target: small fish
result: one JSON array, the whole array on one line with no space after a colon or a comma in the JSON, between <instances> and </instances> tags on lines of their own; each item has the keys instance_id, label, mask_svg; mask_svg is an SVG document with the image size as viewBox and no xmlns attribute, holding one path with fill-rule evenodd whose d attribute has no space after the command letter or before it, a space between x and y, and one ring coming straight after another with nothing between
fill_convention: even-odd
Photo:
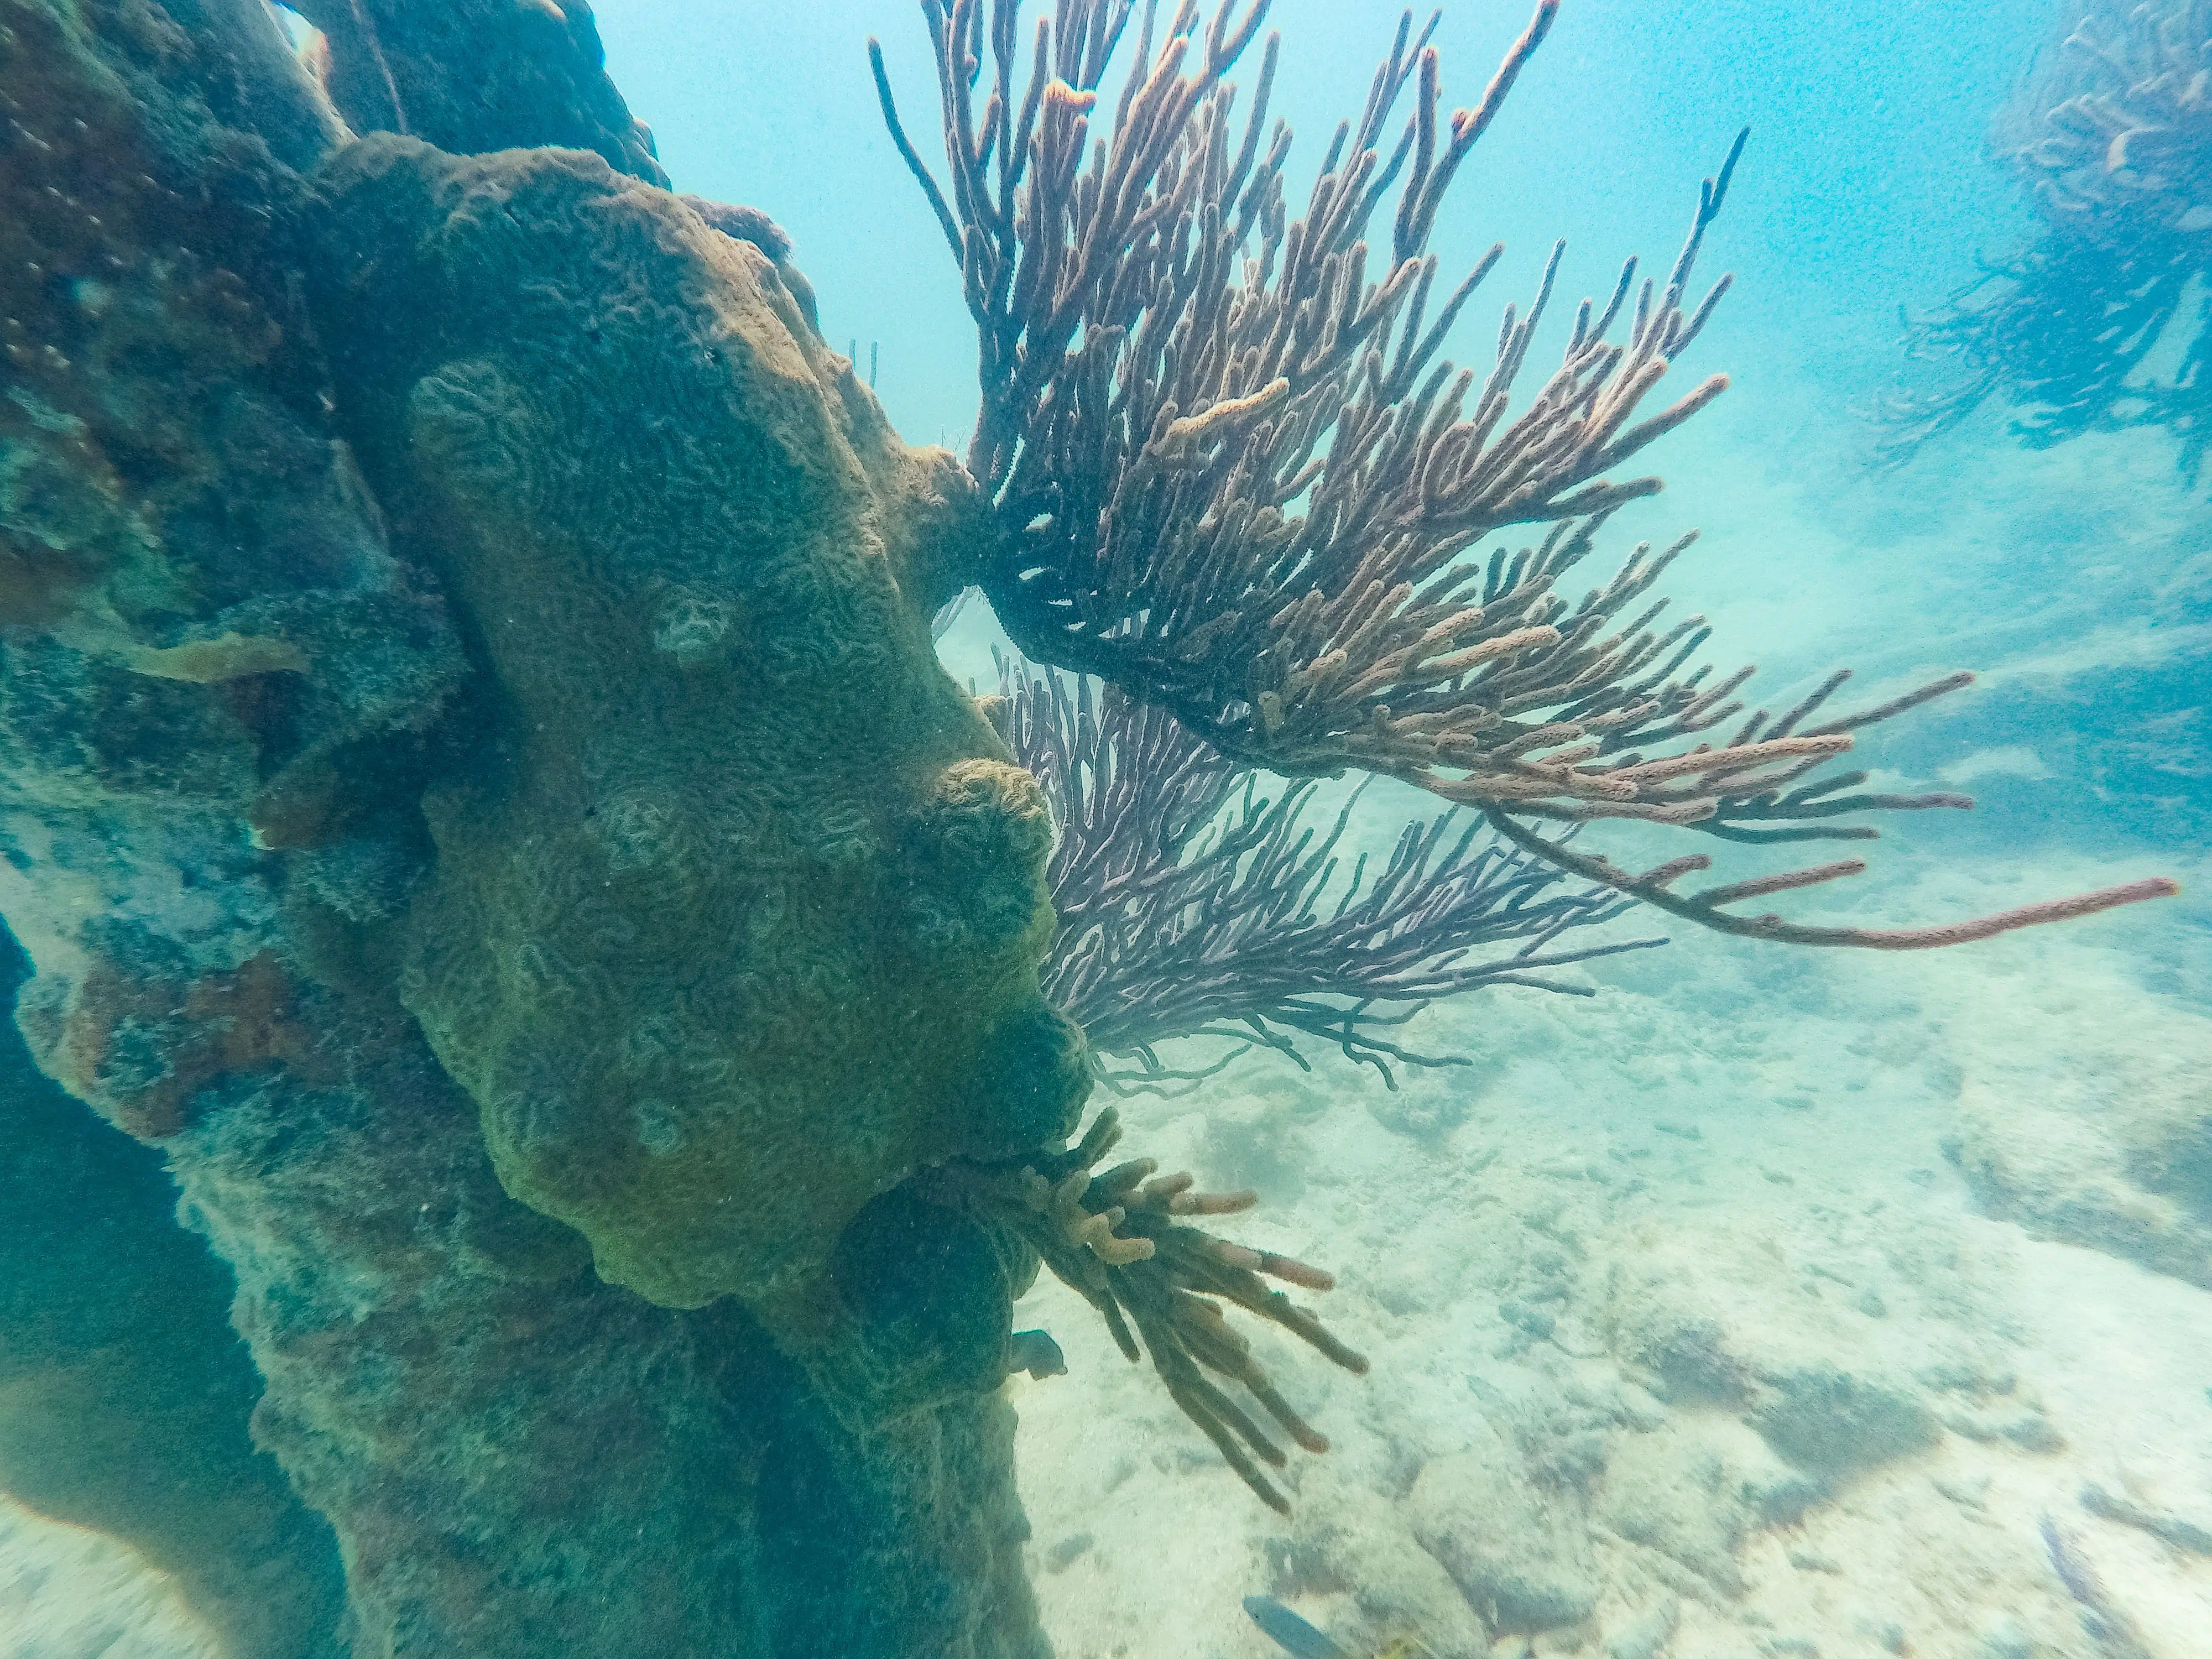
<instances>
[{"instance_id":1,"label":"small fish","mask_svg":"<svg viewBox=\"0 0 2212 1659\"><path fill-rule=\"evenodd\" d=\"M1243 1599L1243 1608L1262 1631L1294 1659L1358 1659L1354 1655L1278 1601L1267 1596L1250 1596ZM1430 1648L1413 1636L1401 1636L1392 1639L1367 1659L1434 1659Z\"/></svg>"},{"instance_id":2,"label":"small fish","mask_svg":"<svg viewBox=\"0 0 2212 1659\"><path fill-rule=\"evenodd\" d=\"M1347 1650L1280 1602L1267 1596L1248 1596L1243 1601L1243 1608L1265 1633L1294 1659L1354 1659Z\"/></svg>"},{"instance_id":3,"label":"small fish","mask_svg":"<svg viewBox=\"0 0 2212 1659\"><path fill-rule=\"evenodd\" d=\"M1039 1328L1012 1333L1008 1344L1008 1374L1024 1370L1035 1380L1066 1374L1067 1368L1061 1350L1048 1333Z\"/></svg>"}]
</instances>

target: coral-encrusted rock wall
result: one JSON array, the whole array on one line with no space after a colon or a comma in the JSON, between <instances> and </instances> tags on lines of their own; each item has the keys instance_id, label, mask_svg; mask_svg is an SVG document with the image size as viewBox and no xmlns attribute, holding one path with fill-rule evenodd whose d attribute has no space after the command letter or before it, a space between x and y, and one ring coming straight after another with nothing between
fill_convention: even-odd
<instances>
[{"instance_id":1,"label":"coral-encrusted rock wall","mask_svg":"<svg viewBox=\"0 0 2212 1659\"><path fill-rule=\"evenodd\" d=\"M893 1177L956 1151L1010 1154L1069 1133L1080 1040L1046 1008L1035 975L1052 925L1042 873L1051 830L1042 793L933 659L924 618L949 592L975 490L947 454L901 446L844 361L826 350L763 252L709 228L677 199L574 152L528 151L467 159L382 135L353 145L321 170L312 242L318 313L357 319L331 347L349 429L403 546L435 569L468 618L486 687L460 769L427 800L436 867L410 920L405 997L449 1068L483 1107L487 1139L508 1189L591 1237L603 1275L676 1306L737 1291L759 1306L816 1273L847 1222ZM1026 1097L993 1078L1058 1078Z\"/></svg>"},{"instance_id":2,"label":"coral-encrusted rock wall","mask_svg":"<svg viewBox=\"0 0 2212 1659\"><path fill-rule=\"evenodd\" d=\"M11 1023L0 1030L0 1489L50 1516L126 1540L143 1559L178 1578L201 1618L236 1659L319 1659L342 1650L343 1579L331 1528L294 1496L275 1460L252 1445L247 1421L261 1388L248 1355L227 1323L233 1277L175 1218L177 1194L156 1153L117 1133L36 1072ZM0 1012L10 1012L27 963L0 929Z\"/></svg>"},{"instance_id":3,"label":"coral-encrusted rock wall","mask_svg":"<svg viewBox=\"0 0 2212 1659\"><path fill-rule=\"evenodd\" d=\"M523 147L553 146L598 154L617 171L660 185L668 184L646 133L604 72L604 53L587 0L448 0L429 6L415 0L301 0L293 9L324 34L316 52L329 92L356 131L405 132L452 153L469 154Z\"/></svg>"},{"instance_id":4,"label":"coral-encrusted rock wall","mask_svg":"<svg viewBox=\"0 0 2212 1659\"><path fill-rule=\"evenodd\" d=\"M491 113L447 86L450 133L609 143L468 158L368 127L404 124L329 98L256 0L0 0L0 909L33 961L18 1022L47 1075L168 1158L186 1218L235 1272L232 1321L265 1381L252 1431L337 1534L356 1653L1031 1655L1042 1644L1021 1565L1005 1375L1009 1303L1036 1263L1007 1239L917 1201L902 1178L956 1152L1011 1152L1064 1133L1085 1085L1079 1042L1037 994L1046 821L1034 787L933 659L925 619L964 562L969 487L942 453L908 451L813 329L803 278L659 189L574 5L552 34L538 5L442 8L511 42ZM441 71L429 6L371 5L392 85L423 109ZM233 1331L185 1317L162 1336L183 1369L220 1363Z\"/></svg>"}]
</instances>

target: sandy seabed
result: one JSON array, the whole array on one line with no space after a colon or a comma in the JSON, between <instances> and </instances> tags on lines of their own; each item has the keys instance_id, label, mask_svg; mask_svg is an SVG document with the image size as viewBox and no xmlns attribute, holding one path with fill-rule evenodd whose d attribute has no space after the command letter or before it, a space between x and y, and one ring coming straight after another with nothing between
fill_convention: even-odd
<instances>
[{"instance_id":1,"label":"sandy seabed","mask_svg":"<svg viewBox=\"0 0 2212 1659\"><path fill-rule=\"evenodd\" d=\"M220 1649L191 1615L166 1576L151 1570L129 1548L100 1534L47 1521L0 1497L0 1659L220 1659Z\"/></svg>"},{"instance_id":2,"label":"sandy seabed","mask_svg":"<svg viewBox=\"0 0 2212 1659\"><path fill-rule=\"evenodd\" d=\"M1410 1632L1442 1653L1584 1652L1625 1659L1915 1655L1935 1659L2197 1659L2211 1651L2212 1212L2203 1206L2212 1109L2212 1010L2146 936L2186 953L2193 930L2178 915L2025 936L1936 958L1778 952L1700 939L1600 966L1595 1000L1504 989L1433 1014L1427 1041L1483 1057L1474 1068L1405 1074L1395 1094L1335 1063L1308 1075L1257 1055L1188 1099L1128 1103L1129 1145L1221 1187L1256 1186L1264 1205L1240 1237L1334 1267L1340 1288L1319 1301L1332 1327L1373 1359L1370 1377L1346 1376L1270 1330L1255 1344L1334 1449L1293 1468L1297 1516L1283 1523L1249 1497L1144 1369L1126 1364L1074 1297L1048 1284L1019 1309L1063 1341L1072 1375L1018 1387L1024 1488L1048 1626L1065 1656L1271 1654L1239 1603L1273 1592L1358 1652ZM2045 1519L2135 1632L2091 1631L2053 1565ZM2009 884L1951 872L1900 908L2002 904ZM2200 1207L2150 1190L2160 1155ZM1488 1642L1474 1609L1523 1630Z\"/></svg>"}]
</instances>

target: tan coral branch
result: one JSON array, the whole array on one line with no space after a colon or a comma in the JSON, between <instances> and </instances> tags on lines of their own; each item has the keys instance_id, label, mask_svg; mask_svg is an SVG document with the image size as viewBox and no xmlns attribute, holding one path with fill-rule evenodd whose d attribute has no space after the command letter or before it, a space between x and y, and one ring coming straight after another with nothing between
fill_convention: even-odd
<instances>
[{"instance_id":1,"label":"tan coral branch","mask_svg":"<svg viewBox=\"0 0 2212 1659\"><path fill-rule=\"evenodd\" d=\"M1303 1449L1324 1452L1328 1442L1294 1411L1223 1316L1224 1302L1281 1326L1346 1370L1364 1374L1368 1363L1264 1280L1270 1277L1317 1291L1333 1287L1332 1276L1291 1258L1239 1246L1182 1223L1183 1215L1232 1213L1252 1206L1253 1194L1198 1194L1188 1173L1155 1178L1152 1159L1133 1159L1101 1174L1091 1173L1121 1134L1117 1112L1103 1110L1077 1146L1063 1153L1038 1152L1014 1165L950 1165L933 1176L933 1194L1007 1224L1036 1248L1047 1266L1100 1311L1125 1354L1133 1361L1147 1351L1171 1398L1217 1447L1235 1472L1272 1508L1287 1514L1288 1501L1259 1467L1284 1468L1286 1457L1250 1414L1206 1374L1237 1385Z\"/></svg>"}]
</instances>

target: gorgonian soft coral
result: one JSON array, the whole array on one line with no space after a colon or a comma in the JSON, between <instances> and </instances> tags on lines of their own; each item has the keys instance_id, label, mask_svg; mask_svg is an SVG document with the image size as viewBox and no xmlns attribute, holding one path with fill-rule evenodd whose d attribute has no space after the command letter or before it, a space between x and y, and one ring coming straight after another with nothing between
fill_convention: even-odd
<instances>
[{"instance_id":1,"label":"gorgonian soft coral","mask_svg":"<svg viewBox=\"0 0 2212 1659\"><path fill-rule=\"evenodd\" d=\"M1937 369L1887 403L1885 452L1900 460L1993 397L2012 408L2021 440L2039 448L2091 430L2158 426L2178 435L2182 469L2193 478L2212 440L2212 316L2201 289L2212 268L2212 6L2204 0L2070 0L2062 13L2065 33L2046 48L1996 120L1992 140L2000 163L2033 208L2041 228L1932 314L1910 325L1907 347Z\"/></svg>"},{"instance_id":2,"label":"gorgonian soft coral","mask_svg":"<svg viewBox=\"0 0 2212 1659\"><path fill-rule=\"evenodd\" d=\"M1582 302L1559 365L1517 415L1512 397L1553 293L1557 250L1526 314L1507 307L1491 371L1479 378L1442 356L1453 322L1498 258L1493 248L1430 317L1437 263L1425 248L1446 192L1554 22L1559 0L1541 0L1475 106L1443 118L1438 55L1405 15L1358 119L1339 129L1298 219L1282 195L1290 131L1266 118L1278 41L1268 37L1251 109L1239 129L1229 72L1257 37L1267 0L1224 1L1203 26L1198 0L1180 0L1163 34L1151 3L1110 118L1100 92L1135 0L1073 0L1037 29L1027 83L1018 81L1019 0L927 0L952 190L949 202L899 123L879 49L871 48L886 121L955 252L981 344L981 410L968 459L988 503L980 584L1013 641L1033 660L1112 680L1239 763L1295 776L1364 769L1478 809L1503 837L1557 867L1716 931L1808 945L1922 949L2165 894L2171 884L2136 884L1960 924L1905 931L1803 925L1732 906L1860 872L1850 859L1676 893L1710 859L1693 853L1632 872L1547 827L1625 817L1747 844L1871 837L1845 814L1964 805L1962 797L1864 792L1864 773L1828 769L1865 729L1967 683L1951 674L1870 708L1814 720L1842 678L1778 720L1760 709L1724 738L1750 667L1714 678L1701 617L1662 627L1655 584L1692 538L1636 551L1579 600L1561 589L1614 513L1661 482L1609 476L1725 389L1717 374L1656 414L1638 412L1704 330L1729 279L1693 295L1694 270L1745 143L1704 184L1686 239L1662 283L1626 264L1606 303ZM1543 526L1534 544L1468 557L1497 532Z\"/></svg>"}]
</instances>

